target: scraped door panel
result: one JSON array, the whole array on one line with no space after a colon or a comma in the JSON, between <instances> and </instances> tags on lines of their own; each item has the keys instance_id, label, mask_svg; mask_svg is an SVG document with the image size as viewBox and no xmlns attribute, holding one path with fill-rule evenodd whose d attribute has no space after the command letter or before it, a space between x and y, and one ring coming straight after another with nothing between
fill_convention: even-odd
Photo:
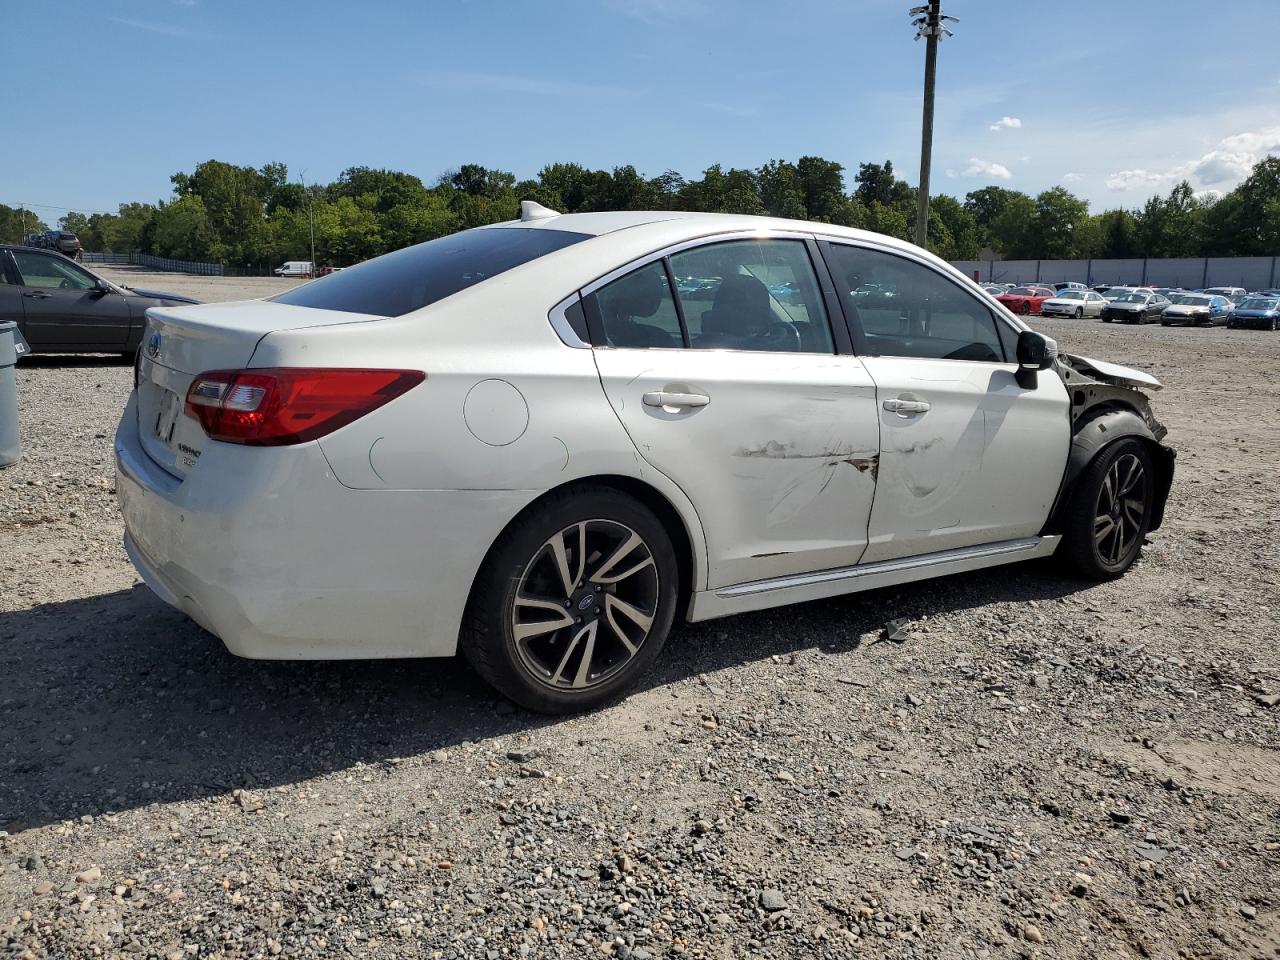
<instances>
[{"instance_id":1,"label":"scraped door panel","mask_svg":"<svg viewBox=\"0 0 1280 960\"><path fill-rule=\"evenodd\" d=\"M1033 388L1018 385L1013 365L921 358L867 357L863 361L876 383L881 434L879 481L869 529L869 545L862 562L873 562L1039 534L1049 514L1063 474L1070 441L1067 392L1054 371L1041 371Z\"/></svg>"},{"instance_id":2,"label":"scraped door panel","mask_svg":"<svg viewBox=\"0 0 1280 960\"><path fill-rule=\"evenodd\" d=\"M594 351L606 395L643 458L685 490L696 508L708 541L710 588L854 564L862 557L876 481L879 433L874 384L859 360L850 356L672 349L606 349ZM654 406L658 392L680 401L706 397L705 406Z\"/></svg>"}]
</instances>

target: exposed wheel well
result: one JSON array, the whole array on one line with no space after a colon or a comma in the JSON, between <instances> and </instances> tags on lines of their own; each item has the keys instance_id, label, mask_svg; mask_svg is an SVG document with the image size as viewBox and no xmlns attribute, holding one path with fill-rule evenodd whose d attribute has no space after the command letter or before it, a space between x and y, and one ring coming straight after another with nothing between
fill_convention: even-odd
<instances>
[{"instance_id":1,"label":"exposed wheel well","mask_svg":"<svg viewBox=\"0 0 1280 960\"><path fill-rule=\"evenodd\" d=\"M1149 530L1155 531L1161 525L1174 470L1175 452L1159 442L1136 407L1113 400L1090 409L1073 427L1072 447L1062 484L1044 533L1060 533L1064 514L1081 476L1090 464L1108 447L1120 440L1131 437L1142 440L1149 450L1156 475L1155 502Z\"/></svg>"},{"instance_id":2,"label":"exposed wheel well","mask_svg":"<svg viewBox=\"0 0 1280 960\"><path fill-rule=\"evenodd\" d=\"M495 545L500 541L510 527L549 498L562 494L570 488L610 488L626 494L639 501L653 512L670 538L679 566L679 592L676 609L676 617L684 619L692 595L695 567L691 537L681 516L665 495L644 481L621 475L597 475L573 480L544 492L523 508L507 525L495 540Z\"/></svg>"}]
</instances>

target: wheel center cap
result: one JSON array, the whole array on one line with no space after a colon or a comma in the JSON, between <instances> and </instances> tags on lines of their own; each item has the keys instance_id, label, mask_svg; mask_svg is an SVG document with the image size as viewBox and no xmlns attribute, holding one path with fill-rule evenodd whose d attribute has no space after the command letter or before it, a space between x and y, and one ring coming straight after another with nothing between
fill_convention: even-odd
<instances>
[{"instance_id":1,"label":"wheel center cap","mask_svg":"<svg viewBox=\"0 0 1280 960\"><path fill-rule=\"evenodd\" d=\"M586 619L592 619L597 616L601 601L601 595L589 586L580 591L572 598L571 602L576 616Z\"/></svg>"}]
</instances>

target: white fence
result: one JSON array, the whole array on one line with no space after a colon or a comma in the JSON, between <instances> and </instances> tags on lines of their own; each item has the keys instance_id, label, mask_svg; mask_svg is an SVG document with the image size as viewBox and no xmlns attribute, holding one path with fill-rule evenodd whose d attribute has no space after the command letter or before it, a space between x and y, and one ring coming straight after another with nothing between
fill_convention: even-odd
<instances>
[{"instance_id":1,"label":"white fence","mask_svg":"<svg viewBox=\"0 0 1280 960\"><path fill-rule=\"evenodd\" d=\"M968 276L978 275L979 282L1045 283L1076 281L1090 285L1106 283L1174 287L1193 289L1217 286L1234 286L1252 290L1275 288L1280 282L1280 257L1225 257L1221 258L1149 258L1070 260L1013 260L955 261L952 265Z\"/></svg>"}]
</instances>

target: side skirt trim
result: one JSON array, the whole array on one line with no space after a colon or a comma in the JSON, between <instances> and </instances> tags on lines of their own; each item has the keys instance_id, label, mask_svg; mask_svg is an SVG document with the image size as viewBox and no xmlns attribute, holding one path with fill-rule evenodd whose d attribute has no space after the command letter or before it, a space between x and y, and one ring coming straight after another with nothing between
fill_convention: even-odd
<instances>
[{"instance_id":1,"label":"side skirt trim","mask_svg":"<svg viewBox=\"0 0 1280 960\"><path fill-rule=\"evenodd\" d=\"M688 620L694 621L906 583L1052 555L1061 540L1061 536L1049 535L1012 540L866 564L735 585L696 593L690 607Z\"/></svg>"}]
</instances>

